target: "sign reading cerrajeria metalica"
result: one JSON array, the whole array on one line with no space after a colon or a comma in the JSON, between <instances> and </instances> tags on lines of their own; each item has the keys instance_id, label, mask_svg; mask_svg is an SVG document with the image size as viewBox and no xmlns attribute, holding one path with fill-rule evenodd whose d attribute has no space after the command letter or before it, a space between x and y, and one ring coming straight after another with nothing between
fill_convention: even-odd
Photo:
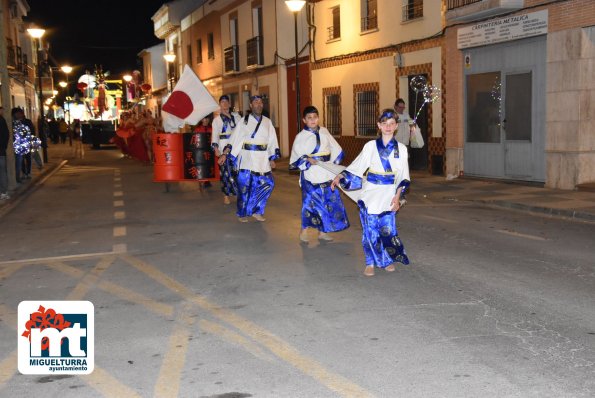
<instances>
[{"instance_id":1,"label":"sign reading cerrajeria metalica","mask_svg":"<svg viewBox=\"0 0 595 398\"><path fill-rule=\"evenodd\" d=\"M94 305L88 301L22 301L18 307L18 369L23 374L88 374L92 372L94 367Z\"/></svg>"},{"instance_id":2,"label":"sign reading cerrajeria metalica","mask_svg":"<svg viewBox=\"0 0 595 398\"><path fill-rule=\"evenodd\" d=\"M508 41L540 35L547 34L548 24L548 9L526 14L510 16L505 18L494 20L485 21L471 26L467 26L458 30L457 43L458 49L462 49Z\"/></svg>"}]
</instances>

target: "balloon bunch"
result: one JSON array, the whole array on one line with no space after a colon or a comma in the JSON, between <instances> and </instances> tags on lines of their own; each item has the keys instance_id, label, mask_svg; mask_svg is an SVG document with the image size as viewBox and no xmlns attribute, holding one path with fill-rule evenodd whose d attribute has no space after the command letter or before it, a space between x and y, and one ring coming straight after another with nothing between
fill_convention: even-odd
<instances>
[{"instance_id":1,"label":"balloon bunch","mask_svg":"<svg viewBox=\"0 0 595 398\"><path fill-rule=\"evenodd\" d=\"M417 107L417 101L419 93L423 96L424 101L418 110L414 109L415 116L414 117L412 123L416 124L416 120L424 107L427 103L434 103L440 99L441 95L441 90L437 86L428 84L425 76L421 75L417 75L412 78L410 82L410 86L412 90L416 93L415 103L415 107Z\"/></svg>"}]
</instances>

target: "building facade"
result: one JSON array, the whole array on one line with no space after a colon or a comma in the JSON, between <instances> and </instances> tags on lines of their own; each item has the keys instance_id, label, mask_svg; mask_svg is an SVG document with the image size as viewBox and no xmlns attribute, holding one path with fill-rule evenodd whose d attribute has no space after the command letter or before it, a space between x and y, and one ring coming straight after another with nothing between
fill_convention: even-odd
<instances>
[{"instance_id":1,"label":"building facade","mask_svg":"<svg viewBox=\"0 0 595 398\"><path fill-rule=\"evenodd\" d=\"M144 81L142 82L151 85L150 93L147 93L146 104L147 109L151 110L152 114L160 118L162 99L167 93L167 71L164 57L165 51L165 44L161 43L143 50L137 55L142 60L143 70L142 74Z\"/></svg>"},{"instance_id":2,"label":"building facade","mask_svg":"<svg viewBox=\"0 0 595 398\"><path fill-rule=\"evenodd\" d=\"M312 103L320 109L323 124L334 134L346 151L348 160L353 158L368 140L375 138L377 133L376 119L382 108L393 108L396 98L404 99L411 117L418 114L417 121L426 142L424 148L412 150L412 168L443 174L445 147L445 134L443 119L443 99L433 104L423 104L423 96L411 89L410 82L416 76L424 76L429 84L444 91L443 66L444 55L443 22L443 1L402 0L396 1L356 0L324 0L312 3L313 10L310 24L316 27L316 33L312 35L313 49L311 57Z\"/></svg>"},{"instance_id":3,"label":"building facade","mask_svg":"<svg viewBox=\"0 0 595 398\"><path fill-rule=\"evenodd\" d=\"M40 114L40 106L36 89L36 70L34 66L38 64L37 57L33 40L28 34L23 17L26 17L30 9L28 3L24 0L2 0L4 35L6 46L6 64L9 77L10 97L10 104L2 104L8 113L12 107L22 107L29 119L37 120ZM47 85L47 77L43 79L44 94L51 97L51 85ZM43 40L40 47L44 49ZM42 57L45 51L41 51Z\"/></svg>"},{"instance_id":4,"label":"building facade","mask_svg":"<svg viewBox=\"0 0 595 398\"><path fill-rule=\"evenodd\" d=\"M453 175L468 175L504 179L534 181L553 188L572 189L581 184L595 181L595 45L595 2L588 0L549 1L541 0L447 0L446 5L446 93L446 127L449 133L446 138L446 173Z\"/></svg>"}]
</instances>

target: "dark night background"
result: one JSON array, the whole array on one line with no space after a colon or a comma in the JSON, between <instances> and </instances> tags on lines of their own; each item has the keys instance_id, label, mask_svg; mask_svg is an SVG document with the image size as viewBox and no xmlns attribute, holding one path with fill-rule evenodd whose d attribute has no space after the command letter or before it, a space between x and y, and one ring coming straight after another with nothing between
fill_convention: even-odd
<instances>
[{"instance_id":1,"label":"dark night background","mask_svg":"<svg viewBox=\"0 0 595 398\"><path fill-rule=\"evenodd\" d=\"M135 69L142 70L137 60L137 54L143 49L161 42L153 33L153 23L151 18L166 0L139 0L135 1L117 0L84 1L70 0L28 0L31 9L26 20L46 29L44 39L50 46L50 62L56 66L68 64L74 67L72 75L77 77L85 73L85 68L93 72L94 65L102 65L104 71L109 71L112 77L128 73Z\"/></svg>"}]
</instances>

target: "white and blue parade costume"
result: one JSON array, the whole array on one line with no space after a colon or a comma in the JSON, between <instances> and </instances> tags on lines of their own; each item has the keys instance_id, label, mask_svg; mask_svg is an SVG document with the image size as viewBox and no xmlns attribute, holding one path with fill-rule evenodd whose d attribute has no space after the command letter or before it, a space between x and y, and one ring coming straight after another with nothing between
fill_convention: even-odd
<instances>
[{"instance_id":1,"label":"white and blue parade costume","mask_svg":"<svg viewBox=\"0 0 595 398\"><path fill-rule=\"evenodd\" d=\"M262 115L258 118L253 114L251 114L240 120L232 135L230 155L238 171L237 180L238 189L237 216L241 218L264 213L267 202L274 188L274 181L270 161L280 158L280 152L275 129L270 119Z\"/></svg>"},{"instance_id":2,"label":"white and blue parade costume","mask_svg":"<svg viewBox=\"0 0 595 398\"><path fill-rule=\"evenodd\" d=\"M240 117L237 113L231 113L229 116L221 114L214 119L212 125L211 145L213 149L218 148L221 153L230 142L233 131L236 127ZM220 166L220 174L221 190L225 196L237 195L237 187L236 178L231 157L226 157L225 162Z\"/></svg>"},{"instance_id":3,"label":"white and blue parade costume","mask_svg":"<svg viewBox=\"0 0 595 398\"><path fill-rule=\"evenodd\" d=\"M306 128L297 135L293 144L290 160L290 169L300 169L300 184L302 192L302 208L301 212L302 230L309 227L317 229L324 233L341 231L349 227L349 223L339 190L331 190L331 183L335 175L329 171L318 165L312 165L307 158L312 158L320 162L331 162L335 164L340 164L344 155L341 147L325 127L321 127L317 129Z\"/></svg>"},{"instance_id":4,"label":"white and blue parade costume","mask_svg":"<svg viewBox=\"0 0 595 398\"><path fill-rule=\"evenodd\" d=\"M363 232L362 243L367 266L375 266L383 269L395 262L410 264L397 230L396 223L396 212L391 210L391 202L395 195L398 188L403 186L403 192L407 189L410 183L407 148L394 138L385 146L380 136L378 139L368 142L357 157L342 173L344 177L340 181L341 187L347 191L361 189L358 193L357 200Z\"/></svg>"}]
</instances>

